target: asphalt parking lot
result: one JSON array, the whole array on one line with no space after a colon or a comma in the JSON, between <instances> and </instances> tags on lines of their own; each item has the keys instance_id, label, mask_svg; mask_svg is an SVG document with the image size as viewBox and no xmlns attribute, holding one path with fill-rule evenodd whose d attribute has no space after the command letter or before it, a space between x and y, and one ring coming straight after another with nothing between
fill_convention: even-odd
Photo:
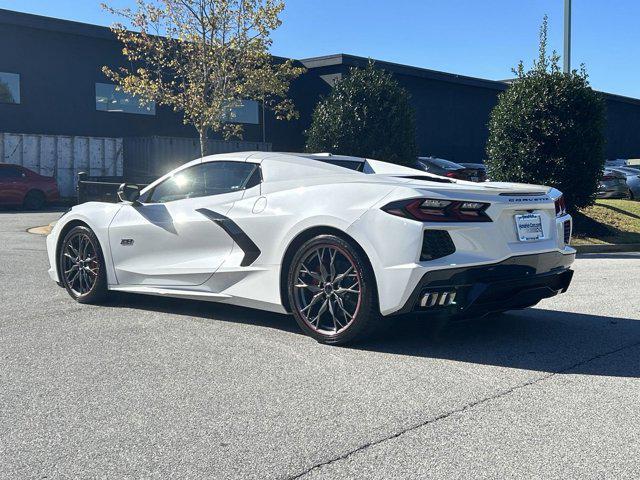
<instances>
[{"instance_id":1,"label":"asphalt parking lot","mask_svg":"<svg viewBox=\"0 0 640 480\"><path fill-rule=\"evenodd\" d=\"M292 318L237 307L162 298L120 295L103 307L78 305L48 279L44 237L26 233L26 228L54 221L60 213L0 213L0 478L186 478L321 479L356 478L640 478L640 254L588 255L577 260L573 285L567 294L544 301L535 309L454 325L415 318L398 319L372 342L353 348L325 347L300 334Z\"/></svg>"}]
</instances>

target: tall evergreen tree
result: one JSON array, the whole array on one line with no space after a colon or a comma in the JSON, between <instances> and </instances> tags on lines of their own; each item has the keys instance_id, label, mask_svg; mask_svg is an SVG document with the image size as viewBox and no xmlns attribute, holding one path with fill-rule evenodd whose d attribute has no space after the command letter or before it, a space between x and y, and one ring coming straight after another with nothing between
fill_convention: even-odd
<instances>
[{"instance_id":1,"label":"tall evergreen tree","mask_svg":"<svg viewBox=\"0 0 640 480\"><path fill-rule=\"evenodd\" d=\"M416 155L414 114L408 92L400 86L391 74L378 68L370 61L366 69L352 68L347 76L336 84L330 94L319 102L314 111L311 126L307 133L307 150L313 152L325 152L377 159L397 163L408 163L415 159Z\"/></svg>"},{"instance_id":2,"label":"tall evergreen tree","mask_svg":"<svg viewBox=\"0 0 640 480\"><path fill-rule=\"evenodd\" d=\"M539 55L532 68L526 72L522 60L514 71L516 78L505 92L501 93L489 120L489 137L487 147L487 165L490 176L493 180L551 185L563 191L569 208L573 210L593 204L604 161L604 142L605 108L601 96L590 87L584 66L565 75L560 69L558 53L547 54L547 17L545 16L540 31Z\"/></svg>"}]
</instances>

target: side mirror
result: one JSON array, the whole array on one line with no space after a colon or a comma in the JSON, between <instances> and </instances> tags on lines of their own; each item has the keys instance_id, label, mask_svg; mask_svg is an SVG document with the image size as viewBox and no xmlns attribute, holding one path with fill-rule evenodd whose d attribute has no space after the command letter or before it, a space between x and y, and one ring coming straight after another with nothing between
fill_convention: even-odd
<instances>
[{"instance_id":1,"label":"side mirror","mask_svg":"<svg viewBox=\"0 0 640 480\"><path fill-rule=\"evenodd\" d=\"M122 183L119 187L117 193L118 197L122 202L129 203L135 205L139 204L138 198L140 197L140 189L138 185L126 183Z\"/></svg>"}]
</instances>

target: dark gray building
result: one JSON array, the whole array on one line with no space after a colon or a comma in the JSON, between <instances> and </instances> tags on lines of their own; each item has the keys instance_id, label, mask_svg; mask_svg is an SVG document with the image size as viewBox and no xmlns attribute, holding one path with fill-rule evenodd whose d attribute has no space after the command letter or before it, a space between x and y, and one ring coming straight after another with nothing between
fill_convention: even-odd
<instances>
[{"instance_id":1,"label":"dark gray building","mask_svg":"<svg viewBox=\"0 0 640 480\"><path fill-rule=\"evenodd\" d=\"M483 159L488 133L487 126L489 115L497 100L497 95L508 87L508 83L458 75L376 60L376 65L393 73L395 77L411 94L416 114L417 131L416 136L418 148L421 155L432 155L460 162L476 162ZM640 99L604 93L607 111L606 144L606 158L640 158ZM309 70L306 76L317 76L330 82L354 67L364 68L369 59L350 55L340 54L301 60L302 64ZM301 109L301 120L296 127L301 132L308 126L310 111ZM291 135L292 139L300 139L300 143L286 144L290 148L299 148L303 141L300 135Z\"/></svg>"},{"instance_id":2,"label":"dark gray building","mask_svg":"<svg viewBox=\"0 0 640 480\"><path fill-rule=\"evenodd\" d=\"M101 71L103 65L117 67L125 62L118 42L107 28L4 10L0 11L0 132L10 133L110 137L195 137L194 128L183 124L181 116L164 107L151 105L141 109L125 95L116 93ZM484 156L488 117L499 93L508 87L507 83L468 77L379 61L376 65L391 71L412 96L417 118L417 143L421 154L438 156L456 161L480 161ZM268 142L274 150L295 151L304 148L304 130L309 126L312 111L320 96L328 94L334 81L353 67L363 67L368 59L340 54L300 60L308 71L292 84L291 95L300 113L300 120L288 122L277 121L267 112L264 119L259 105L249 101L236 117L245 125L244 139L253 142ZM607 108L607 158L640 158L640 100L605 93Z\"/></svg>"}]
</instances>

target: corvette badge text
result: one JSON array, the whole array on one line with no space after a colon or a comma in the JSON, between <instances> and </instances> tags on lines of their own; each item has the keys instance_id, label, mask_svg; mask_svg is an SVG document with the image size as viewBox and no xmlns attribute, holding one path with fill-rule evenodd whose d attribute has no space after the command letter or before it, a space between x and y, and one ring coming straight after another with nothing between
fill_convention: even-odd
<instances>
[{"instance_id":1,"label":"corvette badge text","mask_svg":"<svg viewBox=\"0 0 640 480\"><path fill-rule=\"evenodd\" d=\"M546 196L542 197L523 197L509 198L508 201L510 203L535 203L550 202L551 198L550 198Z\"/></svg>"}]
</instances>

